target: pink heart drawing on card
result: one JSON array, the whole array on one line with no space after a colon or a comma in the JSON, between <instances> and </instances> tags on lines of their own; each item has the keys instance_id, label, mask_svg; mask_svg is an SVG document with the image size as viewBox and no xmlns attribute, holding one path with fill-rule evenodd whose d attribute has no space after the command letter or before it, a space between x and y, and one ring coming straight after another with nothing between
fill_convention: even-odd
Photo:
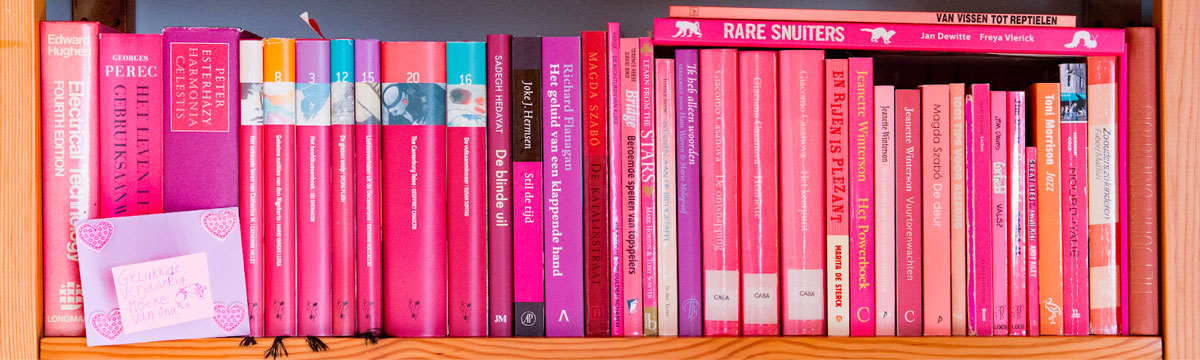
<instances>
[{"instance_id":1,"label":"pink heart drawing on card","mask_svg":"<svg viewBox=\"0 0 1200 360\"><path fill-rule=\"evenodd\" d=\"M105 247L112 237L114 231L114 227L109 221L100 220L93 224L87 223L83 223L76 227L76 237L78 241L99 252Z\"/></svg>"},{"instance_id":2,"label":"pink heart drawing on card","mask_svg":"<svg viewBox=\"0 0 1200 360\"><path fill-rule=\"evenodd\" d=\"M92 327L101 335L110 341L113 341L123 333L123 325L121 317L120 309L114 309L107 314L100 312L95 313L91 315L90 320Z\"/></svg>"},{"instance_id":3,"label":"pink heart drawing on card","mask_svg":"<svg viewBox=\"0 0 1200 360\"><path fill-rule=\"evenodd\" d=\"M205 230L219 240L223 242L228 235L233 231L238 219L236 213L231 210L225 210L219 213L213 212L206 212L200 217Z\"/></svg>"},{"instance_id":4,"label":"pink heart drawing on card","mask_svg":"<svg viewBox=\"0 0 1200 360\"><path fill-rule=\"evenodd\" d=\"M238 328L242 322L246 319L248 312L245 306L239 303L235 303L228 306L214 302L214 309L212 318L215 324L228 335Z\"/></svg>"}]
</instances>

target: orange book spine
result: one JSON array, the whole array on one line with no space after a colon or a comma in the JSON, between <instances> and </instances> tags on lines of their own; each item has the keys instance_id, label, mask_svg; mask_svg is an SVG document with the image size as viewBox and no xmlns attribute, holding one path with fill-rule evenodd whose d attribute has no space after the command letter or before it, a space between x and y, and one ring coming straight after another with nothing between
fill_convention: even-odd
<instances>
[{"instance_id":1,"label":"orange book spine","mask_svg":"<svg viewBox=\"0 0 1200 360\"><path fill-rule=\"evenodd\" d=\"M1030 88L1030 100L1038 159L1037 170L1039 175L1037 184L1038 198L1039 277L1040 335L1062 335L1064 330L1064 321L1062 311L1063 285L1061 215L1060 169L1061 155L1060 143L1059 85L1055 83L1038 83Z\"/></svg>"},{"instance_id":2,"label":"orange book spine","mask_svg":"<svg viewBox=\"0 0 1200 360\"><path fill-rule=\"evenodd\" d=\"M1088 110L1088 147L1087 151L1088 173L1088 205L1090 334L1117 335L1117 287L1116 238L1118 210L1116 113L1117 109L1116 57L1091 57L1087 58Z\"/></svg>"}]
</instances>

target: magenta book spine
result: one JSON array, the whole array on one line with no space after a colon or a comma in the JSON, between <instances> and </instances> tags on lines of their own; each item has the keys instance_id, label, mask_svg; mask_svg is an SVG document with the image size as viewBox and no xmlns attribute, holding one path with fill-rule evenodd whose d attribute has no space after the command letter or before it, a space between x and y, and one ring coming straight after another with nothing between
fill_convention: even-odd
<instances>
[{"instance_id":1,"label":"magenta book spine","mask_svg":"<svg viewBox=\"0 0 1200 360\"><path fill-rule=\"evenodd\" d=\"M489 218L488 223L488 314L489 324L488 335L492 337L511 337L513 333L513 203L512 113L511 42L512 35L494 34L487 37L487 97L489 123L487 144L489 184L488 189Z\"/></svg>"},{"instance_id":2,"label":"magenta book spine","mask_svg":"<svg viewBox=\"0 0 1200 360\"><path fill-rule=\"evenodd\" d=\"M653 45L649 37L638 38L638 56L639 116L640 121L638 134L640 138L639 154L640 212L643 290L643 300L642 313L643 333L647 336L658 336L657 315L658 304L657 283L657 252L656 165L653 78L654 66Z\"/></svg>"},{"instance_id":3,"label":"magenta book spine","mask_svg":"<svg viewBox=\"0 0 1200 360\"><path fill-rule=\"evenodd\" d=\"M875 336L896 336L896 206L895 113L895 91L893 86L875 86L874 105L875 122L874 127L875 199L875 252L876 257L875 278L876 323Z\"/></svg>"},{"instance_id":4,"label":"magenta book spine","mask_svg":"<svg viewBox=\"0 0 1200 360\"><path fill-rule=\"evenodd\" d=\"M623 298L623 275L624 271L623 258L623 210L624 203L621 196L623 189L623 168L625 154L622 150L623 107L619 105L625 99L621 88L622 78L621 68L622 54L620 44L620 24L615 22L607 23L606 42L607 55L606 59L608 102L608 124L607 150L609 155L607 168L608 176L609 261L610 267L610 320L612 337L624 335Z\"/></svg>"},{"instance_id":5,"label":"magenta book spine","mask_svg":"<svg viewBox=\"0 0 1200 360\"><path fill-rule=\"evenodd\" d=\"M1008 326L1010 336L1024 336L1028 335L1027 276L1027 260L1028 248L1026 235L1027 225L1026 161L1025 156L1026 149L1025 96L1024 91L1009 91L1006 96L1008 117L1006 126L1008 147L1006 151L1008 176L1006 180L1008 219L1007 224L1008 280L1010 285L1003 289L1007 292L1009 313Z\"/></svg>"},{"instance_id":6,"label":"magenta book spine","mask_svg":"<svg viewBox=\"0 0 1200 360\"><path fill-rule=\"evenodd\" d=\"M330 65L331 85L330 89L331 125L330 132L331 172L332 280L332 307L333 311L332 336L350 336L356 334L355 321L356 305L355 288L355 169L354 156L355 152L354 43L353 39L335 39L330 41Z\"/></svg>"},{"instance_id":7,"label":"magenta book spine","mask_svg":"<svg viewBox=\"0 0 1200 360\"><path fill-rule=\"evenodd\" d=\"M967 209L968 303L968 334L980 336L991 336L994 332L993 295L992 236L995 228L992 201L993 197L992 138L991 93L987 84L971 84L971 97L968 101L966 148L967 190Z\"/></svg>"},{"instance_id":8,"label":"magenta book spine","mask_svg":"<svg viewBox=\"0 0 1200 360\"><path fill-rule=\"evenodd\" d=\"M329 40L296 40L296 73L299 80L296 85L297 121L296 131L297 175L297 246L298 292L300 309L299 320L299 335L310 336L327 336L332 334L332 244L330 176L330 134L331 118L330 95L330 55Z\"/></svg>"},{"instance_id":9,"label":"magenta book spine","mask_svg":"<svg viewBox=\"0 0 1200 360\"><path fill-rule=\"evenodd\" d=\"M739 302L740 298L739 245L738 237L740 224L737 218L738 198L737 113L737 51L732 49L701 49L700 54L700 114L702 199L704 235L703 239L704 319L706 336L738 336L740 332Z\"/></svg>"},{"instance_id":10,"label":"magenta book spine","mask_svg":"<svg viewBox=\"0 0 1200 360\"><path fill-rule=\"evenodd\" d=\"M545 209L544 234L547 320L546 335L552 337L580 337L584 336L583 215L583 170L581 166L583 146L581 127L581 97L580 62L581 46L579 37L545 37L543 41L542 75L543 93L543 171L545 175L544 202Z\"/></svg>"},{"instance_id":11,"label":"magenta book spine","mask_svg":"<svg viewBox=\"0 0 1200 360\"><path fill-rule=\"evenodd\" d=\"M848 85L847 81L848 63L846 59L827 59L825 66L825 137L825 198L826 270L826 308L828 323L827 335L832 336L850 336L850 318L849 273L846 258L849 246L849 230L847 205L847 166L848 138L847 113Z\"/></svg>"},{"instance_id":12,"label":"magenta book spine","mask_svg":"<svg viewBox=\"0 0 1200 360\"><path fill-rule=\"evenodd\" d=\"M746 200L740 203L740 227L742 286L742 333L748 336L776 336L780 334L779 317L779 246L778 145L777 80L776 51L744 51L739 53L738 65L739 97L739 127L747 130L740 132L738 139L739 182L744 185L740 188L739 197Z\"/></svg>"},{"instance_id":13,"label":"magenta book spine","mask_svg":"<svg viewBox=\"0 0 1200 360\"><path fill-rule=\"evenodd\" d=\"M873 63L871 58L849 58L850 77L848 118L850 139L848 157L851 173L849 181L850 215L851 255L850 298L852 316L851 327L851 336L875 336L875 228L874 200L875 194L874 179L874 143L873 138L874 106Z\"/></svg>"},{"instance_id":14,"label":"magenta book spine","mask_svg":"<svg viewBox=\"0 0 1200 360\"><path fill-rule=\"evenodd\" d=\"M382 76L380 65L380 41L372 39L359 39L354 41L355 117L355 196L356 212L355 216L356 298L356 331L360 334L371 333L377 335L382 335L382 311L383 307L382 286L382 171L381 144L382 126L380 83Z\"/></svg>"},{"instance_id":15,"label":"magenta book spine","mask_svg":"<svg viewBox=\"0 0 1200 360\"><path fill-rule=\"evenodd\" d=\"M446 107L446 47L444 42L385 42L381 44L383 121L383 145L384 229L384 276L389 279L383 283L385 298L393 304L384 308L384 329L386 334L399 337L439 337L447 335L447 270Z\"/></svg>"},{"instance_id":16,"label":"magenta book spine","mask_svg":"<svg viewBox=\"0 0 1200 360\"><path fill-rule=\"evenodd\" d=\"M957 52L1039 54L1088 56L1093 55L1119 55L1124 49L1125 36L1123 29L1024 27L857 23L790 22L785 21L695 19L659 18L654 21L654 40L657 45L691 47L785 48L813 48L859 50L908 51L953 51Z\"/></svg>"},{"instance_id":17,"label":"magenta book spine","mask_svg":"<svg viewBox=\"0 0 1200 360\"><path fill-rule=\"evenodd\" d=\"M923 336L922 279L922 170L921 166L922 156L921 130L922 126L921 101L921 91L913 89L896 90L895 98L896 114L895 129L898 159L896 184L897 206L896 210L898 245L896 284L897 298L897 336Z\"/></svg>"},{"instance_id":18,"label":"magenta book spine","mask_svg":"<svg viewBox=\"0 0 1200 360\"><path fill-rule=\"evenodd\" d=\"M545 337L545 295L543 269L543 212L542 163L543 157L541 75L542 48L541 39L537 37L515 37L512 42L512 76L513 82L512 111L515 123L513 135L513 167L515 180L514 198L517 221L514 227L513 251L514 273L514 337Z\"/></svg>"},{"instance_id":19,"label":"magenta book spine","mask_svg":"<svg viewBox=\"0 0 1200 360\"><path fill-rule=\"evenodd\" d=\"M265 197L264 177L263 84L263 41L257 40L240 40L239 47L239 58L241 92L239 140L239 161L240 167L239 210L246 279L248 314L251 336L263 336L264 283L263 275L265 259L263 255L264 240L263 231Z\"/></svg>"},{"instance_id":20,"label":"magenta book spine","mask_svg":"<svg viewBox=\"0 0 1200 360\"><path fill-rule=\"evenodd\" d=\"M267 175L267 190L265 216L265 241L269 262L264 271L266 301L268 305L264 330L265 336L297 336L296 241L296 130L297 116L295 74L295 40L279 38L264 39L264 74L269 81L264 81L264 132L268 140L264 154L265 158L264 170Z\"/></svg>"},{"instance_id":21,"label":"magenta book spine","mask_svg":"<svg viewBox=\"0 0 1200 360\"><path fill-rule=\"evenodd\" d=\"M1025 236L1027 243L1027 294L1026 301L1027 305L1028 331L1029 336L1040 336L1040 309L1038 245L1038 213L1037 146L1026 146L1025 151L1025 167L1026 219Z\"/></svg>"},{"instance_id":22,"label":"magenta book spine","mask_svg":"<svg viewBox=\"0 0 1200 360\"><path fill-rule=\"evenodd\" d=\"M991 104L990 128L991 136L989 146L991 154L991 181L992 199L989 211L992 226L991 243L992 265L990 274L992 278L992 304L993 336L1007 336L1009 332L1008 320L1009 316L1008 296L1009 286L1008 238L1007 233L1008 212L1007 199L1007 136L1008 110L1007 91L990 91Z\"/></svg>"},{"instance_id":23,"label":"magenta book spine","mask_svg":"<svg viewBox=\"0 0 1200 360\"><path fill-rule=\"evenodd\" d=\"M1088 130L1087 67L1085 63L1060 64L1062 150L1062 237L1063 303L1063 335L1088 335L1090 331L1089 324L1089 278L1088 259L1089 255L1088 232L1088 197L1087 140Z\"/></svg>"},{"instance_id":24,"label":"magenta book spine","mask_svg":"<svg viewBox=\"0 0 1200 360\"><path fill-rule=\"evenodd\" d=\"M163 115L162 43L161 34L128 34L110 33L99 35L100 70L99 85L99 164L100 206L99 217L103 218L162 213L162 137Z\"/></svg>"},{"instance_id":25,"label":"magenta book spine","mask_svg":"<svg viewBox=\"0 0 1200 360\"><path fill-rule=\"evenodd\" d=\"M779 98L792 100L779 102L779 137L788 141L779 141L779 208L780 246L782 266L781 283L783 335L821 335L825 333L824 233L824 175L824 52L817 50L785 50L779 52Z\"/></svg>"},{"instance_id":26,"label":"magenta book spine","mask_svg":"<svg viewBox=\"0 0 1200 360\"><path fill-rule=\"evenodd\" d=\"M449 254L447 258L448 274L448 313L447 318L449 335L457 337L482 337L487 335L488 321L484 307L487 302L487 215L485 200L486 122L487 116L486 103L485 66L486 46L484 42L447 42L446 47L447 86L446 90L447 196L447 233Z\"/></svg>"},{"instance_id":27,"label":"magenta book spine","mask_svg":"<svg viewBox=\"0 0 1200 360\"><path fill-rule=\"evenodd\" d=\"M43 276L44 323L46 336L85 336L82 287L80 281L74 222L99 216L99 63L99 33L113 31L95 22L40 22L41 54L42 176Z\"/></svg>"},{"instance_id":28,"label":"magenta book spine","mask_svg":"<svg viewBox=\"0 0 1200 360\"><path fill-rule=\"evenodd\" d=\"M623 307L622 312L624 331L623 336L642 336L644 330L642 317L643 293L641 233L641 204L639 151L640 147L640 89L638 71L640 67L638 55L638 38L621 38L620 42L621 56L621 85L622 93L621 102L622 116L621 139L622 209L622 232L621 236L623 276Z\"/></svg>"}]
</instances>

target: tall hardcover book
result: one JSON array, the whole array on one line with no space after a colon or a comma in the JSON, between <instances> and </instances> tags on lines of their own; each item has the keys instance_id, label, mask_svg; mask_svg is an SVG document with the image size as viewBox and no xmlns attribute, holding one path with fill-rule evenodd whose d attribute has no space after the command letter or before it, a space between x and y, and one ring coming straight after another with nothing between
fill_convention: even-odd
<instances>
[{"instance_id":1,"label":"tall hardcover book","mask_svg":"<svg viewBox=\"0 0 1200 360\"><path fill-rule=\"evenodd\" d=\"M164 58L168 64L165 75L167 114L163 139L163 211L170 212L238 206L238 165L237 151L240 101L231 101L239 91L238 40L258 37L250 33L234 28L169 27L162 30ZM214 81L194 81L208 76Z\"/></svg>"},{"instance_id":2,"label":"tall hardcover book","mask_svg":"<svg viewBox=\"0 0 1200 360\"><path fill-rule=\"evenodd\" d=\"M265 149L263 99L263 40L240 40L239 45L239 68L241 93L239 139L239 175L240 179L239 198L240 227L243 245L243 259L245 267L247 294L248 316L251 336L263 336L264 286L264 224L265 192L264 153Z\"/></svg>"},{"instance_id":3,"label":"tall hardcover book","mask_svg":"<svg viewBox=\"0 0 1200 360\"><path fill-rule=\"evenodd\" d=\"M482 337L487 335L487 314L484 307L487 302L487 226L485 197L486 127L487 114L486 105L487 88L485 74L487 49L484 42L447 42L446 47L446 134L447 224L448 245L451 256L447 257L447 266L455 271L448 272L448 331L450 336L467 337Z\"/></svg>"},{"instance_id":4,"label":"tall hardcover book","mask_svg":"<svg viewBox=\"0 0 1200 360\"><path fill-rule=\"evenodd\" d=\"M748 336L775 336L780 334L779 317L779 232L778 159L777 64L777 54L773 51L744 51L739 53L738 63L739 103L739 128L737 156L740 158L738 172L740 187L739 196L741 200L739 209L742 285L741 293L742 333Z\"/></svg>"},{"instance_id":5,"label":"tall hardcover book","mask_svg":"<svg viewBox=\"0 0 1200 360\"><path fill-rule=\"evenodd\" d=\"M850 168L849 187L849 214L851 262L850 299L852 316L851 336L873 336L875 328L875 236L874 199L875 195L874 176L874 136L873 131L874 106L873 63L871 58L849 58L850 81L849 94L849 125L848 161Z\"/></svg>"},{"instance_id":6,"label":"tall hardcover book","mask_svg":"<svg viewBox=\"0 0 1200 360\"><path fill-rule=\"evenodd\" d=\"M264 169L267 184L265 201L268 206L264 211L266 255L270 261L264 270L265 296L267 305L264 332L265 336L297 336L297 316L296 229L297 225L296 200L296 135L297 113L295 75L295 39L271 38L264 40L264 61L263 70L265 77L263 94L264 130L267 140Z\"/></svg>"},{"instance_id":7,"label":"tall hardcover book","mask_svg":"<svg viewBox=\"0 0 1200 360\"><path fill-rule=\"evenodd\" d=\"M99 62L99 34L114 31L95 22L41 22L39 31L41 39L42 158L43 296L45 336L84 336L83 297L79 274L74 222L99 217L100 186L99 181ZM67 138L77 139L72 145Z\"/></svg>"},{"instance_id":8,"label":"tall hardcover book","mask_svg":"<svg viewBox=\"0 0 1200 360\"><path fill-rule=\"evenodd\" d=\"M1028 336L1028 329L1028 240L1026 235L1027 227L1027 200L1026 183L1027 179L1026 138L1027 125L1025 119L1026 114L1025 95L1024 91L1009 91L1007 95L1007 105L1008 121L1006 126L1007 136L1007 199L1008 219L1007 224L1008 252L1008 277L1009 285L1006 290L1008 299L1009 329L1009 336Z\"/></svg>"},{"instance_id":9,"label":"tall hardcover book","mask_svg":"<svg viewBox=\"0 0 1200 360\"><path fill-rule=\"evenodd\" d=\"M848 96L848 61L844 59L827 59L825 65L825 180L825 213L826 287L827 291L826 308L828 323L827 335L832 336L850 336L850 308L851 304L850 291L849 231L848 170L849 133Z\"/></svg>"},{"instance_id":10,"label":"tall hardcover book","mask_svg":"<svg viewBox=\"0 0 1200 360\"><path fill-rule=\"evenodd\" d=\"M544 235L546 290L547 337L580 337L584 335L583 220L582 118L580 112L582 101L580 69L580 37L546 37L542 39L543 141L544 204L545 208Z\"/></svg>"},{"instance_id":11,"label":"tall hardcover book","mask_svg":"<svg viewBox=\"0 0 1200 360\"><path fill-rule=\"evenodd\" d=\"M163 66L161 34L99 34L100 70L99 84L100 90L99 157L100 213L101 218L162 213L162 188Z\"/></svg>"},{"instance_id":12,"label":"tall hardcover book","mask_svg":"<svg viewBox=\"0 0 1200 360\"><path fill-rule=\"evenodd\" d=\"M950 222L951 280L951 334L955 336L967 336L967 288L966 181L966 126L965 83L950 83L949 87L950 101L950 146Z\"/></svg>"},{"instance_id":13,"label":"tall hardcover book","mask_svg":"<svg viewBox=\"0 0 1200 360\"><path fill-rule=\"evenodd\" d=\"M658 329L657 318L658 297L657 292L657 237L656 170L653 73L654 69L653 45L648 37L638 38L638 58L639 116L640 120L638 133L640 138L639 155L640 200L641 236L643 288L643 328L645 336L657 336Z\"/></svg>"},{"instance_id":14,"label":"tall hardcover book","mask_svg":"<svg viewBox=\"0 0 1200 360\"><path fill-rule=\"evenodd\" d=\"M334 39L330 41L331 55L330 63L331 85L330 90L331 122L330 136L332 253L332 307L333 311L332 336L348 336L356 334L355 321L356 308L355 285L355 234L355 152L354 43L353 39Z\"/></svg>"},{"instance_id":15,"label":"tall hardcover book","mask_svg":"<svg viewBox=\"0 0 1200 360\"><path fill-rule=\"evenodd\" d=\"M921 91L913 89L896 90L895 98L897 114L895 124L897 164L896 178L897 256L896 290L897 294L897 324L896 328L898 336L923 336L923 314L922 293L923 289L922 226L922 140L921 136L922 124L922 106Z\"/></svg>"},{"instance_id":16,"label":"tall hardcover book","mask_svg":"<svg viewBox=\"0 0 1200 360\"><path fill-rule=\"evenodd\" d=\"M546 323L543 266L543 207L542 168L543 152L541 88L542 84L542 43L539 37L517 37L512 40L512 111L514 123L513 140L513 170L515 179L514 198L517 221L513 229L514 319L514 336L529 337L545 336Z\"/></svg>"},{"instance_id":17,"label":"tall hardcover book","mask_svg":"<svg viewBox=\"0 0 1200 360\"><path fill-rule=\"evenodd\" d=\"M383 287L385 298L392 304L384 307L384 329L387 334L402 337L431 337L447 335L447 280L446 109L446 45L441 42L383 42L381 46L382 73L383 143L383 186L385 197L383 208L385 235L383 249L385 281Z\"/></svg>"},{"instance_id":18,"label":"tall hardcover book","mask_svg":"<svg viewBox=\"0 0 1200 360\"><path fill-rule=\"evenodd\" d=\"M1007 138L1008 108L1007 93L1002 91L991 91L989 126L990 137L988 147L991 153L991 179L990 186L992 199L990 204L989 211L992 226L991 245L992 310L991 312L993 336L1007 336L1009 331L1008 319L1009 315L1008 296L1009 287L1008 239L1006 235L1008 230L1007 181Z\"/></svg>"},{"instance_id":19,"label":"tall hardcover book","mask_svg":"<svg viewBox=\"0 0 1200 360\"><path fill-rule=\"evenodd\" d=\"M1027 93L1031 100L1030 112L1034 121L1032 128L1035 135L1034 144L1037 149L1037 194L1036 235L1037 261L1030 264L1037 264L1039 320L1040 335L1063 335L1063 265L1062 200L1062 178L1060 170L1062 153L1060 118L1059 83L1039 83L1032 85ZM1033 223L1033 211L1029 222ZM1031 249L1035 246L1031 239ZM1035 273L1031 267L1031 275Z\"/></svg>"},{"instance_id":20,"label":"tall hardcover book","mask_svg":"<svg viewBox=\"0 0 1200 360\"><path fill-rule=\"evenodd\" d=\"M356 214L355 218L356 288L356 325L358 333L382 334L383 319L382 256L382 145L381 80L380 41L372 39L358 39L354 41L355 93L355 165L356 173L355 192Z\"/></svg>"},{"instance_id":21,"label":"tall hardcover book","mask_svg":"<svg viewBox=\"0 0 1200 360\"><path fill-rule=\"evenodd\" d=\"M926 85L921 87L922 95L922 214L923 316L924 336L951 336L951 277L951 238L950 215L946 212L950 205L950 169L948 165L950 136L945 132L950 122L950 102L949 85Z\"/></svg>"},{"instance_id":22,"label":"tall hardcover book","mask_svg":"<svg viewBox=\"0 0 1200 360\"><path fill-rule=\"evenodd\" d=\"M1156 36L1154 28L1128 28L1127 33L1129 53L1128 128L1127 141L1129 145L1124 157L1128 159L1128 175L1125 187L1128 191L1128 203L1120 205L1129 209L1128 280L1129 335L1158 335L1160 318L1159 287L1159 253L1158 178L1158 111L1156 64Z\"/></svg>"},{"instance_id":23,"label":"tall hardcover book","mask_svg":"<svg viewBox=\"0 0 1200 360\"><path fill-rule=\"evenodd\" d=\"M1087 184L1088 177L1087 158L1087 107L1087 69L1084 63L1060 64L1061 118L1061 189L1063 300L1064 335L1087 335L1090 314L1088 294L1088 207Z\"/></svg>"},{"instance_id":24,"label":"tall hardcover book","mask_svg":"<svg viewBox=\"0 0 1200 360\"><path fill-rule=\"evenodd\" d=\"M1040 219L1038 215L1039 206L1038 201L1039 188L1037 147L1027 146L1025 150L1026 172L1025 182L1026 200L1026 237L1028 246L1027 257L1027 304L1029 336L1041 336L1040 327L1041 313L1039 303L1040 299L1039 260L1039 254L1038 238L1039 234L1038 223ZM1038 124L1033 124L1029 128L1034 128ZM1026 113L1032 113L1030 108Z\"/></svg>"},{"instance_id":25,"label":"tall hardcover book","mask_svg":"<svg viewBox=\"0 0 1200 360\"><path fill-rule=\"evenodd\" d=\"M737 111L737 51L732 49L703 49L699 51L700 75L700 145L703 235L704 251L703 257L704 281L704 318L706 336L736 336L740 334L739 302L740 298L739 245L738 237L740 224L737 218L739 180L737 174L738 170L737 137L738 132Z\"/></svg>"},{"instance_id":26,"label":"tall hardcover book","mask_svg":"<svg viewBox=\"0 0 1200 360\"><path fill-rule=\"evenodd\" d=\"M640 89L638 73L640 66L638 54L638 38L621 38L620 42L621 62L621 136L620 140L622 157L620 170L622 185L620 196L622 209L622 229L621 233L623 278L622 283L623 296L622 312L623 336L642 336L643 330L642 307L643 303L642 252L641 216L642 212L640 182Z\"/></svg>"},{"instance_id":27,"label":"tall hardcover book","mask_svg":"<svg viewBox=\"0 0 1200 360\"><path fill-rule=\"evenodd\" d=\"M658 333L662 336L679 336L679 328L678 248L676 194L676 175L677 163L676 156L675 59L655 59L655 111L656 135L655 146L657 150L656 165L657 238L658 274Z\"/></svg>"},{"instance_id":28,"label":"tall hardcover book","mask_svg":"<svg viewBox=\"0 0 1200 360\"><path fill-rule=\"evenodd\" d=\"M984 13L921 12L899 11L830 10L818 9L784 9L706 6L681 6L671 5L669 9L669 17L674 18L740 19L848 22L874 22L920 24L992 25L997 26L1032 26L1055 27L1075 27L1077 17L1069 15L1004 15Z\"/></svg>"},{"instance_id":29,"label":"tall hardcover book","mask_svg":"<svg viewBox=\"0 0 1200 360\"><path fill-rule=\"evenodd\" d=\"M1088 221L1090 334L1117 335L1118 279L1118 268L1117 261L1118 182L1117 159L1118 153L1116 123L1117 112L1116 57L1089 57L1087 61L1088 111L1087 163L1088 173Z\"/></svg>"},{"instance_id":30,"label":"tall hardcover book","mask_svg":"<svg viewBox=\"0 0 1200 360\"><path fill-rule=\"evenodd\" d=\"M675 51L676 135L678 172L676 181L677 199L679 301L679 336L703 336L702 304L703 300L702 263L703 244L702 239L703 228L702 224L700 154L701 145L700 130L700 107L699 54L697 49L679 49Z\"/></svg>"},{"instance_id":31,"label":"tall hardcover book","mask_svg":"<svg viewBox=\"0 0 1200 360\"><path fill-rule=\"evenodd\" d=\"M513 240L514 218L513 135L512 113L513 109L511 35L493 34L487 36L487 78L488 130L487 134L488 212L488 314L489 324L488 335L494 337L511 337L513 333Z\"/></svg>"},{"instance_id":32,"label":"tall hardcover book","mask_svg":"<svg viewBox=\"0 0 1200 360\"><path fill-rule=\"evenodd\" d=\"M623 197L624 174L622 170L625 165L622 136L624 111L621 105L625 96L621 87L623 76L621 69L622 55L620 36L620 23L610 22L607 26L605 41L607 51L606 64L608 99L608 136L607 140L608 160L608 202L609 234L610 306L609 310L610 334L616 336L624 334L624 288L623 281L625 268L623 259L624 253L623 239L624 219L623 215L625 203Z\"/></svg>"},{"instance_id":33,"label":"tall hardcover book","mask_svg":"<svg viewBox=\"0 0 1200 360\"><path fill-rule=\"evenodd\" d=\"M824 52L817 50L785 50L779 52L779 98L792 100L779 102L779 137L787 141L779 141L779 204L781 275L781 294L783 335L821 335L825 333L824 247L825 243L824 188L824 88Z\"/></svg>"},{"instance_id":34,"label":"tall hardcover book","mask_svg":"<svg viewBox=\"0 0 1200 360\"><path fill-rule=\"evenodd\" d=\"M297 196L297 279L300 310L299 319L299 334L310 336L329 336L332 332L332 244L330 176L330 135L331 117L330 94L330 49L328 40L320 39L296 40L296 76L301 80L296 83L297 122L296 126Z\"/></svg>"},{"instance_id":35,"label":"tall hardcover book","mask_svg":"<svg viewBox=\"0 0 1200 360\"><path fill-rule=\"evenodd\" d=\"M874 86L874 131L875 199L875 282L876 321L875 336L896 336L895 308L896 296L896 197L895 120L895 91L893 86Z\"/></svg>"},{"instance_id":36,"label":"tall hardcover book","mask_svg":"<svg viewBox=\"0 0 1200 360\"><path fill-rule=\"evenodd\" d=\"M611 293L609 252L608 213L608 155L607 148L609 131L607 115L609 111L607 92L608 73L606 64L607 58L606 35L605 31L583 31L582 36L582 67L583 110L582 120L584 143L583 154L584 203L585 275L585 336L609 336L611 329L609 310Z\"/></svg>"}]
</instances>

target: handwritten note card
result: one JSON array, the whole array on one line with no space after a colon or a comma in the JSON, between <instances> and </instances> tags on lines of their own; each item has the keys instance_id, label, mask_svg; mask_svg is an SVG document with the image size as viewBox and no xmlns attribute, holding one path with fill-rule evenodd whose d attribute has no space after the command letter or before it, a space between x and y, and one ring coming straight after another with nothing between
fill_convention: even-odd
<instances>
[{"instance_id":1,"label":"handwritten note card","mask_svg":"<svg viewBox=\"0 0 1200 360\"><path fill-rule=\"evenodd\" d=\"M115 267L111 269L125 333L134 333L201 319L213 317L214 306L206 253L200 252L187 255Z\"/></svg>"}]
</instances>

